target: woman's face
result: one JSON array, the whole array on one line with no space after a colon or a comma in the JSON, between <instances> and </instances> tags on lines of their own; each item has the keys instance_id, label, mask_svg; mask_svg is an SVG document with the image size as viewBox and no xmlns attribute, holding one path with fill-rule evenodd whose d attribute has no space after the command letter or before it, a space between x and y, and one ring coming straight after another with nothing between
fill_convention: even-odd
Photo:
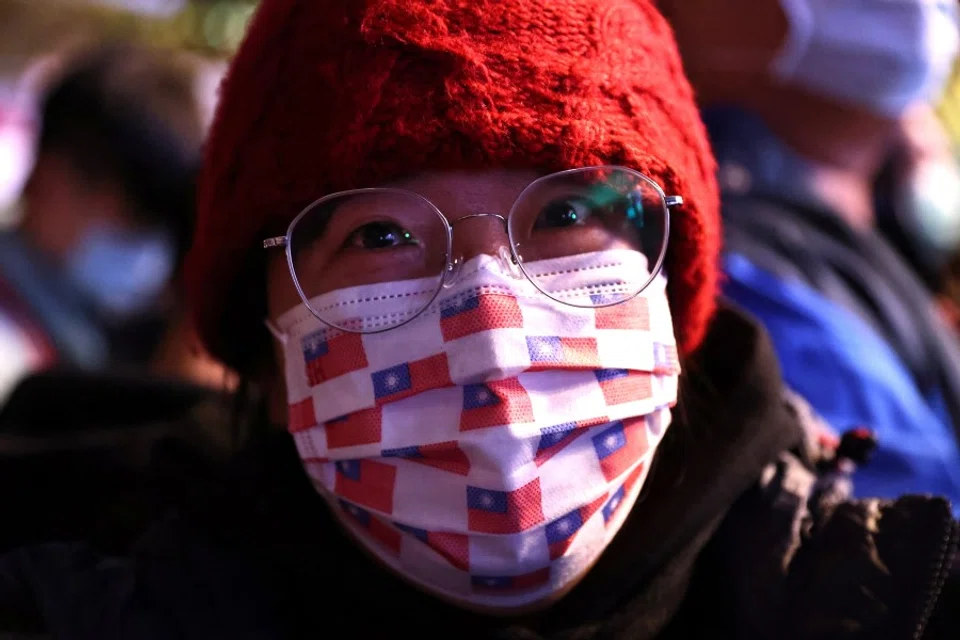
<instances>
[{"instance_id":1,"label":"woman's face","mask_svg":"<svg viewBox=\"0 0 960 640\"><path fill-rule=\"evenodd\" d=\"M360 545L402 576L449 601L485 613L533 610L561 598L589 569L605 543L638 493L646 457L655 449L647 424L663 425L676 394L667 353L674 343L663 282L639 298L651 270L648 241L662 249L668 222L663 192L649 179L629 169L600 166L543 176L533 171L493 171L422 174L379 190L336 194L308 208L294 224L286 252L271 252L267 276L269 318L288 344L274 343L277 366L286 360L293 430L306 470L322 494L348 506L343 522ZM525 569L559 551L545 547L551 519L571 513L588 506L592 541L564 562L564 577L510 605L480 593L499 579L489 572L505 560ZM317 330L324 311L336 309L364 320L394 316L424 289L429 293L419 313L438 300L439 313L417 330L363 336L363 363L348 371L325 368L346 359L332 341L356 338ZM387 554L355 527L366 517L425 532L432 526L453 533L458 545L474 539L496 559L490 566L479 555L462 567L459 552L424 556L424 563ZM589 488L568 492L569 462L523 459L542 445L541 435L568 424L571 411L578 414L577 434L565 441L566 460L581 461ZM446 466L393 464L398 452L450 445ZM621 301L642 303L599 314L548 297L565 292L603 307L633 284L637 287ZM462 321L472 308L483 309L480 325L447 340L440 315L453 308ZM357 464L392 477L372 493L351 493ZM287 389L276 365L271 418L277 426L287 424ZM538 496L488 521L500 498L512 504L528 491ZM482 255L494 257L482 267L445 270L447 264L462 265ZM612 406L638 414L613 424L608 417ZM612 467L596 443L615 448L619 467ZM529 386L503 372L520 367L532 377ZM558 357L551 350L553 336L565 335ZM435 509L423 521L420 499ZM544 580L546 568L538 565L531 580ZM553 278L559 283L551 295L543 285ZM421 483L417 473L439 471ZM441 494L419 491L436 483ZM299 292L291 276L288 257L296 272ZM521 487L508 486L535 472ZM405 548L422 549L421 537ZM600 494L586 505L575 501Z\"/></svg>"},{"instance_id":2,"label":"woman's face","mask_svg":"<svg viewBox=\"0 0 960 640\"><path fill-rule=\"evenodd\" d=\"M289 248L300 284L307 299L347 287L436 277L438 287L447 263L448 226L437 214L436 209L454 228L452 235L452 258L462 263L482 254L501 257L511 250L507 228L499 217L488 216L460 220L478 214L510 215L518 255L524 263L612 249L643 249L647 253L657 253L657 247L647 251L645 233L624 215L622 205L630 209L630 194L642 194L636 209L647 223L652 219L644 202L660 197L641 182L624 181L622 172L575 172L551 177L524 191L541 176L535 171L490 170L423 174L386 186L404 190L408 195L378 192L337 199L335 206L317 205L297 223ZM281 315L302 303L290 272L285 252L272 252L268 264L268 318L275 323ZM283 424L285 390L276 384L275 423ZM281 344L275 344L275 363L282 362Z\"/></svg>"}]
</instances>

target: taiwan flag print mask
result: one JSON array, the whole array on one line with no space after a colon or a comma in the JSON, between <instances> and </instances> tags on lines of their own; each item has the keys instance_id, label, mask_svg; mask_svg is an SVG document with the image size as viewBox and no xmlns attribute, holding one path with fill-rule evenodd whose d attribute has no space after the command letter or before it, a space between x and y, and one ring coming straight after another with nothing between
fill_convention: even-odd
<instances>
[{"instance_id":1,"label":"taiwan flag print mask","mask_svg":"<svg viewBox=\"0 0 960 640\"><path fill-rule=\"evenodd\" d=\"M290 428L307 474L339 520L361 544L397 572L424 589L461 604L497 608L523 607L568 589L588 571L617 533L637 498L676 404L679 367L664 278L658 276L640 295L614 307L584 308L560 304L544 295L500 258L482 255L463 264L456 285L443 290L431 306L412 322L384 333L358 334L329 329L302 305L281 316L274 329L284 345ZM572 303L604 295L606 284L648 279L646 258L633 251L603 251L524 265L558 278L553 290L566 292ZM313 306L346 305L360 324L388 314L411 314L404 291L422 291L426 284L415 280L354 287L322 294Z\"/></svg>"}]
</instances>

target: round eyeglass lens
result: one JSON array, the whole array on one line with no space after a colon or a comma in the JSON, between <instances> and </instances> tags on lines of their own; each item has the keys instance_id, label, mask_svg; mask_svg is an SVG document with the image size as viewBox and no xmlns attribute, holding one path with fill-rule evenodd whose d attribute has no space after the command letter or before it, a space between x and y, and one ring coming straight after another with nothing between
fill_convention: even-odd
<instances>
[{"instance_id":1,"label":"round eyeglass lens","mask_svg":"<svg viewBox=\"0 0 960 640\"><path fill-rule=\"evenodd\" d=\"M450 248L448 227L441 213L429 201L414 193L397 189L363 189L335 194L319 200L302 212L290 227L287 252L288 261L301 297L312 313L329 326L349 332L372 333L389 330L412 320L430 304L440 290Z\"/></svg>"},{"instance_id":2,"label":"round eyeglass lens","mask_svg":"<svg viewBox=\"0 0 960 640\"><path fill-rule=\"evenodd\" d=\"M659 271L665 254L669 232L669 213L663 191L655 182L639 173L623 167L597 167L560 172L540 178L525 190L514 205L509 218L509 232L521 268L538 289L549 297L566 304L582 307L597 307L614 305L634 297L647 287Z\"/></svg>"}]
</instances>

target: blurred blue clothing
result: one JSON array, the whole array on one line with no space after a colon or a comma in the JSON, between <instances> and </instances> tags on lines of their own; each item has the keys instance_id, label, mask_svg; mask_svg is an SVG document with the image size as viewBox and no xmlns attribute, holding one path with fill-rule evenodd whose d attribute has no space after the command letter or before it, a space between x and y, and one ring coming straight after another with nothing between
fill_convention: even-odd
<instances>
[{"instance_id":1,"label":"blurred blue clothing","mask_svg":"<svg viewBox=\"0 0 960 640\"><path fill-rule=\"evenodd\" d=\"M728 254L723 263L728 279L723 293L761 319L770 333L788 385L810 401L820 415L839 430L863 424L875 429L880 445L872 461L858 470L855 479L856 495L892 497L908 493L946 494L954 504L954 512L960 516L960 454L950 420L937 389L925 396L890 347L872 329L849 312L802 283L779 280L738 254Z\"/></svg>"},{"instance_id":2,"label":"blurred blue clothing","mask_svg":"<svg viewBox=\"0 0 960 640\"><path fill-rule=\"evenodd\" d=\"M717 155L723 189L726 244L724 293L759 318L770 332L788 385L804 396L821 415L839 430L864 425L876 431L880 445L872 462L858 470L855 483L857 495L891 497L907 493L929 493L947 495L960 515L960 448L957 436L960 412L960 348L953 333L934 314L932 297L903 261L877 233L854 230L818 200L812 182L813 166L778 140L757 117L743 111L727 108L704 112Z\"/></svg>"}]
</instances>

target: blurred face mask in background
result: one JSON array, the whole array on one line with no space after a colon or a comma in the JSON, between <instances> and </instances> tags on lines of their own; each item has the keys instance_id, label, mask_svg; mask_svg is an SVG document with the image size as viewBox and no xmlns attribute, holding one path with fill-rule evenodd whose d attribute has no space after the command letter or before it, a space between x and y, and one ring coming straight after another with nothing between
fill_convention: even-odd
<instances>
[{"instance_id":1,"label":"blurred face mask in background","mask_svg":"<svg viewBox=\"0 0 960 640\"><path fill-rule=\"evenodd\" d=\"M937 100L948 80L960 45L958 30L958 9L956 0L780 0L789 24L787 40L773 64L773 73L785 82L803 87L818 94L863 107L881 116L898 117L912 102Z\"/></svg>"},{"instance_id":2,"label":"blurred face mask in background","mask_svg":"<svg viewBox=\"0 0 960 640\"><path fill-rule=\"evenodd\" d=\"M175 252L172 240L162 232L131 232L100 225L88 230L69 256L66 265L70 278L93 302L98 309L112 319L126 319L147 310L163 290L175 268Z\"/></svg>"}]
</instances>

